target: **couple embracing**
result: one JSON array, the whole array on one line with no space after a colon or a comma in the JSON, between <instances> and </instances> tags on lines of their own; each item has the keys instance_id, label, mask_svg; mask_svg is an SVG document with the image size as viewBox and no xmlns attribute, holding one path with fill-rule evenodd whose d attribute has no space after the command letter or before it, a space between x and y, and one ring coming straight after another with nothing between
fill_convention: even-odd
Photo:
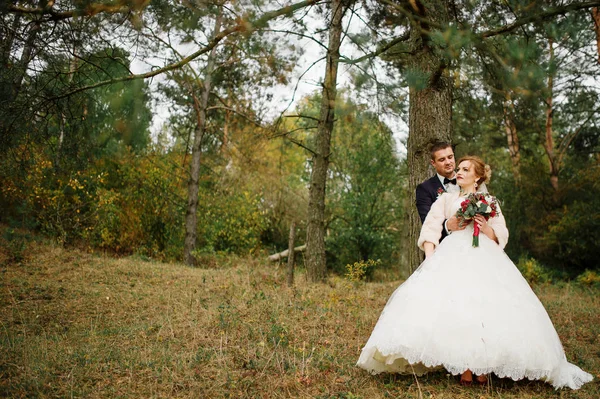
<instances>
[{"instance_id":1,"label":"couple embracing","mask_svg":"<svg viewBox=\"0 0 600 399\"><path fill-rule=\"evenodd\" d=\"M384 372L423 374L431 370L444 369L460 377L461 384L487 383L491 374L516 380L524 379L543 380L557 388L568 387L576 390L593 377L567 361L561 342L544 307L511 260L503 251L509 236L503 213L493 197L487 193L486 184L491 176L491 170L480 158L473 156L462 157L456 164L450 144L438 143L431 148L431 162L437 174L417 187L416 195L417 207L423 224L417 245L425 252L425 260L413 274L395 290L385 306L375 327L360 355L357 365L374 374ZM489 214L471 213L467 219L469 203L474 199L478 204L490 202L492 210Z\"/></svg>"}]
</instances>

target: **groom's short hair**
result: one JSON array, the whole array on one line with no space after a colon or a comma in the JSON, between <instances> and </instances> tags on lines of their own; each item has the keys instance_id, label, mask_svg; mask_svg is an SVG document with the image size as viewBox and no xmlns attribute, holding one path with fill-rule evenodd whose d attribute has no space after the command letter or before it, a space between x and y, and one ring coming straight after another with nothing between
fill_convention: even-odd
<instances>
[{"instance_id":1,"label":"groom's short hair","mask_svg":"<svg viewBox=\"0 0 600 399\"><path fill-rule=\"evenodd\" d=\"M445 149L449 147L451 148L452 146L450 143L446 142L438 141L440 142L435 142L430 148L430 155L433 161L435 157L435 153L440 150Z\"/></svg>"}]
</instances>

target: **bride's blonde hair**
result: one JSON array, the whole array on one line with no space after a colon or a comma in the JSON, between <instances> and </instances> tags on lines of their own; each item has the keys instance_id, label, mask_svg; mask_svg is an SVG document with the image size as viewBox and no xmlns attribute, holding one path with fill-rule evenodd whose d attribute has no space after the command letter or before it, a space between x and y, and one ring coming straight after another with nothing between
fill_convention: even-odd
<instances>
[{"instance_id":1,"label":"bride's blonde hair","mask_svg":"<svg viewBox=\"0 0 600 399\"><path fill-rule=\"evenodd\" d=\"M474 168L475 174L480 177L477 181L477 184L480 185L484 183L489 183L492 173L490 166L486 164L482 159L476 156L466 155L468 156L461 157L456 164L458 166L464 161L470 161Z\"/></svg>"}]
</instances>

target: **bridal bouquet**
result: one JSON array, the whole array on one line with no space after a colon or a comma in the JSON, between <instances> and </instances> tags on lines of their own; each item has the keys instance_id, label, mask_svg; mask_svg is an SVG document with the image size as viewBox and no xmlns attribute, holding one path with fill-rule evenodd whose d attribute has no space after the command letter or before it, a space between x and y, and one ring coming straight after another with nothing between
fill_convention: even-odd
<instances>
[{"instance_id":1,"label":"bridal bouquet","mask_svg":"<svg viewBox=\"0 0 600 399\"><path fill-rule=\"evenodd\" d=\"M457 217L468 222L472 220L478 214L483 216L487 220L492 217L496 217L498 213L497 206L497 202L496 198L488 194L480 193L470 193L462 203L456 214ZM473 241L472 242L473 247L479 247L479 224L474 223Z\"/></svg>"}]
</instances>

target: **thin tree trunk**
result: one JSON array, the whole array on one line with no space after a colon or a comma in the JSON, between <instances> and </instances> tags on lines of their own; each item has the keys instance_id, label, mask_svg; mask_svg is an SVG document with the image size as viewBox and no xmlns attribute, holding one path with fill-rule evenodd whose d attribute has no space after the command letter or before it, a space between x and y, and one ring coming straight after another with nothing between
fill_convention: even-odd
<instances>
[{"instance_id":1,"label":"thin tree trunk","mask_svg":"<svg viewBox=\"0 0 600 399\"><path fill-rule=\"evenodd\" d=\"M546 116L545 133L544 148L548 158L550 175L550 181L552 186L555 191L559 190L558 177L559 167L554 149L555 147L553 135L553 94L554 72L550 70L548 78L548 86L547 84L548 96L546 99ZM554 60L553 40L549 38L550 58L550 64L552 64Z\"/></svg>"},{"instance_id":2,"label":"thin tree trunk","mask_svg":"<svg viewBox=\"0 0 600 399\"><path fill-rule=\"evenodd\" d=\"M330 152L331 137L334 123L335 104L337 93L337 75L342 29L342 20L344 12L344 7L341 0L333 0L331 4L332 18L329 33L329 41L327 55L325 79L322 92L322 99L319 122L316 137L316 145L312 160L312 169L309 193L307 237L306 243L307 247L306 265L307 277L310 282L318 282L324 280L326 273L325 240L325 194Z\"/></svg>"},{"instance_id":3,"label":"thin tree trunk","mask_svg":"<svg viewBox=\"0 0 600 399\"><path fill-rule=\"evenodd\" d=\"M21 90L28 66L32 59L36 40L41 28L41 17L36 17L32 23L25 41L21 57L16 67L16 74L13 81L9 100L9 104L16 100ZM43 8L47 5L47 0L39 0L39 8Z\"/></svg>"},{"instance_id":4,"label":"thin tree trunk","mask_svg":"<svg viewBox=\"0 0 600 399\"><path fill-rule=\"evenodd\" d=\"M201 144L206 128L206 112L208 105L209 95L212 88L212 75L215 63L216 53L216 45L211 51L208 58L201 98L199 105L195 99L197 114L197 125L195 130L190 169L190 179L188 185L188 200L185 224L186 232L184 246L184 260L187 265L196 265L196 260L192 253L195 249L197 236L197 212L199 185L201 150ZM220 11L216 18L212 37L215 37L221 29L222 15Z\"/></svg>"},{"instance_id":5,"label":"thin tree trunk","mask_svg":"<svg viewBox=\"0 0 600 399\"><path fill-rule=\"evenodd\" d=\"M505 101L503 102L504 120L505 130L507 139L507 143L511 160L514 178L515 178L515 182L520 183L520 152L519 141L516 126L514 122L514 104L512 100L510 92L506 90L505 95Z\"/></svg>"},{"instance_id":6,"label":"thin tree trunk","mask_svg":"<svg viewBox=\"0 0 600 399\"><path fill-rule=\"evenodd\" d=\"M12 112L14 97L14 83L16 70L11 58L13 52L16 33L20 28L21 22L21 15L14 15L11 26L2 31L0 39L1 58L0 61L0 150L5 146L9 146L12 141L12 136L9 127L9 121L14 117Z\"/></svg>"},{"instance_id":7,"label":"thin tree trunk","mask_svg":"<svg viewBox=\"0 0 600 399\"><path fill-rule=\"evenodd\" d=\"M1 42L1 55L0 66L3 68L9 68L10 56L13 48L13 44L15 37L15 35L18 30L20 26L21 16L17 14L13 17L12 26L2 33Z\"/></svg>"},{"instance_id":8,"label":"thin tree trunk","mask_svg":"<svg viewBox=\"0 0 600 399\"><path fill-rule=\"evenodd\" d=\"M294 272L295 254L294 245L295 247L296 226L295 221L292 221L290 228L289 239L288 251L289 251L287 267L287 286L293 286L294 280Z\"/></svg>"},{"instance_id":9,"label":"thin tree trunk","mask_svg":"<svg viewBox=\"0 0 600 399\"><path fill-rule=\"evenodd\" d=\"M592 9L592 15L594 22L594 28L596 35L597 50L598 56L598 61L600 64L600 8L596 7Z\"/></svg>"},{"instance_id":10,"label":"thin tree trunk","mask_svg":"<svg viewBox=\"0 0 600 399\"><path fill-rule=\"evenodd\" d=\"M5 74L6 72L6 81L1 83L6 86L2 88L2 98L0 98L0 103L2 107L0 118L0 145L10 145L13 133L10 128L11 121L14 117L15 102L16 102L22 89L28 67L34 55L34 50L37 37L41 29L41 17L36 15L30 25L23 47L20 59L14 63L10 69L2 67ZM46 0L40 0L38 4L41 9L47 5ZM14 21L18 21L16 16ZM9 59L11 54L8 54Z\"/></svg>"},{"instance_id":11,"label":"thin tree trunk","mask_svg":"<svg viewBox=\"0 0 600 399\"><path fill-rule=\"evenodd\" d=\"M433 143L440 141L451 142L452 96L452 85L447 73L445 62L441 57L439 52L433 51L434 43L429 43L427 36L420 33L430 29L422 23L413 22L411 41L414 49L414 54L411 58L410 69L424 73L429 77L425 88L409 87L409 134L407 144L407 158L409 171L408 220L409 224L408 251L408 267L411 274L423 260L423 254L416 245L421 227L420 219L417 213L415 191L418 184L431 177L433 173L430 167L430 156L429 149ZM449 18L447 5L445 1L432 1L426 10L420 2L411 2L416 13L432 21L443 24L448 22Z\"/></svg>"},{"instance_id":12,"label":"thin tree trunk","mask_svg":"<svg viewBox=\"0 0 600 399\"><path fill-rule=\"evenodd\" d=\"M61 118L60 129L56 152L56 157L55 166L58 167L61 159L61 154L64 141L65 133L65 126L67 122L67 117L63 109L61 112ZM73 76L76 70L78 61L77 54L78 41L77 39L73 45L73 56L69 64L69 69L67 81L69 84L72 82Z\"/></svg>"}]
</instances>

